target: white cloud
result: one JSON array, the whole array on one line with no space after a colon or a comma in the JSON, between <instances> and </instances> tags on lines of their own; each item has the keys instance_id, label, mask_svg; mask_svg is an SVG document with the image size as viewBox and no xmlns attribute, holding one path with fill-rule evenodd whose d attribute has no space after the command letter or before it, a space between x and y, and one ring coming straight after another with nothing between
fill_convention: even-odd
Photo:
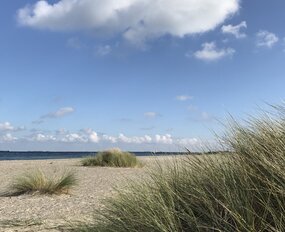
<instances>
[{"instance_id":1,"label":"white cloud","mask_svg":"<svg viewBox=\"0 0 285 232\"><path fill-rule=\"evenodd\" d=\"M63 129L59 130L58 130L53 133L46 132L45 134L44 132L33 134L30 136L28 136L28 140L38 142L48 142L46 141L54 142L75 143L89 143L87 142L94 143L98 143L100 140L100 138L96 132L91 129L84 129L77 132L70 132Z\"/></svg>"},{"instance_id":2,"label":"white cloud","mask_svg":"<svg viewBox=\"0 0 285 232\"><path fill-rule=\"evenodd\" d=\"M17 127L13 126L10 122L2 122L4 123L0 123L0 132L3 131L21 131L26 129L23 127Z\"/></svg>"},{"instance_id":3,"label":"white cloud","mask_svg":"<svg viewBox=\"0 0 285 232\"><path fill-rule=\"evenodd\" d=\"M214 147L216 144L215 142L209 140L207 141L202 141L201 139L195 138L180 138L182 139L177 139L177 143L184 148L188 149L191 152L199 151L203 151L207 150L211 148L211 149L216 150Z\"/></svg>"},{"instance_id":4,"label":"white cloud","mask_svg":"<svg viewBox=\"0 0 285 232\"><path fill-rule=\"evenodd\" d=\"M103 135L102 138L103 140L109 142L113 143L117 143L117 140L119 140L115 137L107 135Z\"/></svg>"},{"instance_id":5,"label":"white cloud","mask_svg":"<svg viewBox=\"0 0 285 232\"><path fill-rule=\"evenodd\" d=\"M121 133L122 134L119 134L117 141L125 143L130 143L139 144L148 143L152 142L152 138L151 137L147 135L143 136L140 136L128 137Z\"/></svg>"},{"instance_id":6,"label":"white cloud","mask_svg":"<svg viewBox=\"0 0 285 232\"><path fill-rule=\"evenodd\" d=\"M0 137L0 142L13 142L17 140L18 140L18 138L13 136L11 133L6 133L6 134Z\"/></svg>"},{"instance_id":7,"label":"white cloud","mask_svg":"<svg viewBox=\"0 0 285 232\"><path fill-rule=\"evenodd\" d=\"M123 134L122 133L118 135L120 136L118 138L121 142L128 143L132 143L132 139L127 137Z\"/></svg>"},{"instance_id":8,"label":"white cloud","mask_svg":"<svg viewBox=\"0 0 285 232\"><path fill-rule=\"evenodd\" d=\"M168 144L173 144L173 140L171 135L169 134L165 134L167 135L155 135L155 140L157 143Z\"/></svg>"},{"instance_id":9,"label":"white cloud","mask_svg":"<svg viewBox=\"0 0 285 232\"><path fill-rule=\"evenodd\" d=\"M146 118L154 118L162 115L158 114L160 113L154 112L145 112L144 115Z\"/></svg>"},{"instance_id":10,"label":"white cloud","mask_svg":"<svg viewBox=\"0 0 285 232\"><path fill-rule=\"evenodd\" d=\"M176 96L176 99L180 101L185 101L193 99L193 96L185 95L178 95L180 96Z\"/></svg>"},{"instance_id":11,"label":"white cloud","mask_svg":"<svg viewBox=\"0 0 285 232\"><path fill-rule=\"evenodd\" d=\"M147 143L148 142L152 142L152 138L150 136L146 135L144 137Z\"/></svg>"},{"instance_id":12,"label":"white cloud","mask_svg":"<svg viewBox=\"0 0 285 232\"><path fill-rule=\"evenodd\" d=\"M98 34L111 35L121 35L128 40L138 44L145 40L162 36L168 34L174 36L183 37L187 35L206 32L215 28L230 16L238 12L239 8L239 0L169 0L165 1L157 0L61 0L56 3L48 3L47 1L41 0L32 5L28 5L19 10L17 14L18 21L20 25L41 29L47 29L56 31L77 30L90 30Z\"/></svg>"},{"instance_id":13,"label":"white cloud","mask_svg":"<svg viewBox=\"0 0 285 232\"><path fill-rule=\"evenodd\" d=\"M61 108L54 112L51 112L47 114L42 116L41 119L52 118L59 118L65 116L74 112L76 110L72 107L64 107L62 108ZM39 121L41 121L40 119Z\"/></svg>"},{"instance_id":14,"label":"white cloud","mask_svg":"<svg viewBox=\"0 0 285 232\"><path fill-rule=\"evenodd\" d=\"M0 131L13 131L15 129L14 126L12 126L10 122L3 122L5 123L0 123Z\"/></svg>"},{"instance_id":15,"label":"white cloud","mask_svg":"<svg viewBox=\"0 0 285 232\"><path fill-rule=\"evenodd\" d=\"M170 134L143 135L141 136L127 136L122 133L116 136L98 133L89 128L73 132L70 132L64 129L52 131L37 131L31 134L22 135L21 137L15 137L10 133L0 136L0 141L1 145L9 144L11 142L16 145L24 144L23 148L29 146L34 150L36 146L38 151L41 147L45 147L45 151L47 149L52 150L59 147L63 150L68 150L72 147L77 146L84 150L87 147L94 149L100 148L103 149L109 148L115 146L128 148L131 147L135 150L141 150L143 151L148 150L153 151L159 149L168 151L171 146L175 151L182 145L191 148L195 148L201 145L201 140L194 138L178 138L174 137ZM10 148L14 150L14 146Z\"/></svg>"},{"instance_id":16,"label":"white cloud","mask_svg":"<svg viewBox=\"0 0 285 232\"><path fill-rule=\"evenodd\" d=\"M269 32L265 30L262 30L257 33L257 46L260 47L266 47L270 48L278 42L279 40L278 36L273 33Z\"/></svg>"},{"instance_id":17,"label":"white cloud","mask_svg":"<svg viewBox=\"0 0 285 232\"><path fill-rule=\"evenodd\" d=\"M178 143L181 145L187 146L188 144L188 146L191 145L197 145L201 142L196 138L181 138L183 139L178 139Z\"/></svg>"},{"instance_id":18,"label":"white cloud","mask_svg":"<svg viewBox=\"0 0 285 232\"><path fill-rule=\"evenodd\" d=\"M98 136L97 132L94 131L90 128L86 128L88 129L81 130L83 134L84 137L84 134L87 135L87 141L94 143L98 143L100 140L99 136Z\"/></svg>"},{"instance_id":19,"label":"white cloud","mask_svg":"<svg viewBox=\"0 0 285 232\"><path fill-rule=\"evenodd\" d=\"M68 142L85 142L83 143L89 142L94 143L105 142L109 142L113 144L115 143L120 144L120 143L131 144L145 144L149 143L166 144L171 144L174 142L171 135L170 134L162 135L156 135L153 137L149 135L128 137L122 133L121 133L117 136L112 136L104 134L99 136L98 133L95 132L91 129L80 130L82 131L79 133L74 133L66 134L62 139L60 136L56 138L57 141ZM50 136L45 136L41 135L40 138L55 138L53 136L49 135Z\"/></svg>"},{"instance_id":20,"label":"white cloud","mask_svg":"<svg viewBox=\"0 0 285 232\"><path fill-rule=\"evenodd\" d=\"M195 52L194 55L195 58L206 61L212 61L220 59L227 56L232 56L235 52L235 50L231 48L217 48L215 42L209 42L211 43L206 43L202 44L202 49Z\"/></svg>"},{"instance_id":21,"label":"white cloud","mask_svg":"<svg viewBox=\"0 0 285 232\"><path fill-rule=\"evenodd\" d=\"M90 141L94 143L98 143L100 139L99 138L97 133L93 131L89 136Z\"/></svg>"},{"instance_id":22,"label":"white cloud","mask_svg":"<svg viewBox=\"0 0 285 232\"><path fill-rule=\"evenodd\" d=\"M70 143L79 142L85 142L83 143L87 142L87 140L83 135L76 133L68 133L70 134L66 134L61 140L61 141L66 142L72 142Z\"/></svg>"},{"instance_id":23,"label":"white cloud","mask_svg":"<svg viewBox=\"0 0 285 232\"><path fill-rule=\"evenodd\" d=\"M56 139L53 135L49 135L41 133L39 133L37 134L32 136L31 140L33 141L40 142L55 141L56 141Z\"/></svg>"},{"instance_id":24,"label":"white cloud","mask_svg":"<svg viewBox=\"0 0 285 232\"><path fill-rule=\"evenodd\" d=\"M230 25L223 25L221 29L222 31L222 33L227 34L231 34L235 36L235 37L239 39L247 37L245 36L247 35L243 32L241 32L242 29L246 29L247 28L247 24L246 21L244 21L239 24L234 26L235 25L228 24Z\"/></svg>"}]
</instances>

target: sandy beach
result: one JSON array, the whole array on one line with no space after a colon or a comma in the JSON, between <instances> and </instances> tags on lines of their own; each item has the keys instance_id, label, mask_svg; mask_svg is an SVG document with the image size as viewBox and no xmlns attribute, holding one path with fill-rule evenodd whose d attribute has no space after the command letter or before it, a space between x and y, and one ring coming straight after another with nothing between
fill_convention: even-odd
<instances>
[{"instance_id":1,"label":"sandy beach","mask_svg":"<svg viewBox=\"0 0 285 232\"><path fill-rule=\"evenodd\" d=\"M0 161L0 192L5 191L13 179L26 171L33 170L39 168L48 173L52 173L65 170L74 170L78 179L78 185L71 190L70 195L55 195L51 196L43 195L25 195L14 197L0 197L0 231L6 232L19 231L61 231L60 227L64 226L70 222L91 220L94 209L100 209L101 205L101 200L111 195L113 186L123 187L126 182L131 178L142 178L146 173L147 167L152 163L154 157L143 157L139 158L146 164L143 168L112 168L90 167L84 167L80 166L80 159L58 160L6 161Z\"/></svg>"}]
</instances>

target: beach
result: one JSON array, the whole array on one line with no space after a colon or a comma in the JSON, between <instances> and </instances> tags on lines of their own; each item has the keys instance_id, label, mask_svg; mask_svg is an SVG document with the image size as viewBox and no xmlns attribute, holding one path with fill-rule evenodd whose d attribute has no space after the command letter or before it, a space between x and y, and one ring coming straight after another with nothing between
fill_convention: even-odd
<instances>
[{"instance_id":1,"label":"beach","mask_svg":"<svg viewBox=\"0 0 285 232\"><path fill-rule=\"evenodd\" d=\"M137 181L146 175L147 169L154 161L155 157L140 157L139 159L146 164L143 168L118 168L86 167L80 166L80 159L50 160L9 161L0 161L0 192L5 191L14 178L28 171L40 169L47 173L52 174L66 170L71 170L75 172L79 183L70 191L70 194L58 195L24 195L13 197L0 197L0 231L6 232L19 231L50 231L54 232L63 230L61 229L70 223L87 221L92 220L94 210L102 207L102 200L107 197L112 195L114 186L123 188L126 183L131 180Z\"/></svg>"}]
</instances>

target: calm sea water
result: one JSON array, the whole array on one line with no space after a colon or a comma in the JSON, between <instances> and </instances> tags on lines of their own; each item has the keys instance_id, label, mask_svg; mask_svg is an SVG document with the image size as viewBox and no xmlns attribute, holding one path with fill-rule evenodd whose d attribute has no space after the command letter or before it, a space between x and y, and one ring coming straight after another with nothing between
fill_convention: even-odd
<instances>
[{"instance_id":1,"label":"calm sea water","mask_svg":"<svg viewBox=\"0 0 285 232\"><path fill-rule=\"evenodd\" d=\"M81 158L90 155L94 155L98 152L41 152L43 151L35 152L20 152L4 151L0 151L0 160L30 160L51 159L64 159L77 158ZM177 154L181 154L179 153L167 153L159 152L155 153L149 152L132 152L137 156L143 156L162 155L166 155L170 154L174 155Z\"/></svg>"}]
</instances>

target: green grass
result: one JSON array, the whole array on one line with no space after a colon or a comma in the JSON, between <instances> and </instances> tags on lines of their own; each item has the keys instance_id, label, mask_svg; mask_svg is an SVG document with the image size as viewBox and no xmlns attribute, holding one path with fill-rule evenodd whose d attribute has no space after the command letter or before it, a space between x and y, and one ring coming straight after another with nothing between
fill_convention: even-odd
<instances>
[{"instance_id":1,"label":"green grass","mask_svg":"<svg viewBox=\"0 0 285 232\"><path fill-rule=\"evenodd\" d=\"M149 177L140 182L130 183L128 187L117 191L116 196L105 201L105 207L96 214L92 225L82 226L75 231L125 232L126 231L141 232L145 231L154 232L193 231L225 231L229 232L244 231L270 231L275 232L284 231L285 225L285 111L283 107L276 107L273 114L265 113L258 118L252 118L247 121L245 127L233 121L230 125L230 129L223 139L224 146L235 152L226 154L214 156L187 157L182 162L178 161L168 166L158 165L155 170L151 172Z\"/></svg>"},{"instance_id":2,"label":"green grass","mask_svg":"<svg viewBox=\"0 0 285 232\"><path fill-rule=\"evenodd\" d=\"M102 151L104 152L99 152L97 155L91 156L86 157L81 160L81 164L84 166L91 166L112 167L135 167L140 166L140 164L137 158L134 154L128 152L124 152L116 149L111 149L113 150Z\"/></svg>"},{"instance_id":3,"label":"green grass","mask_svg":"<svg viewBox=\"0 0 285 232\"><path fill-rule=\"evenodd\" d=\"M9 187L8 191L2 195L9 196L18 196L24 194L36 194L34 193L43 194L68 194L71 188L76 185L77 181L74 172L65 172L59 176L47 177L45 173L40 170L32 171L27 172L20 176L14 179L14 180Z\"/></svg>"}]
</instances>

